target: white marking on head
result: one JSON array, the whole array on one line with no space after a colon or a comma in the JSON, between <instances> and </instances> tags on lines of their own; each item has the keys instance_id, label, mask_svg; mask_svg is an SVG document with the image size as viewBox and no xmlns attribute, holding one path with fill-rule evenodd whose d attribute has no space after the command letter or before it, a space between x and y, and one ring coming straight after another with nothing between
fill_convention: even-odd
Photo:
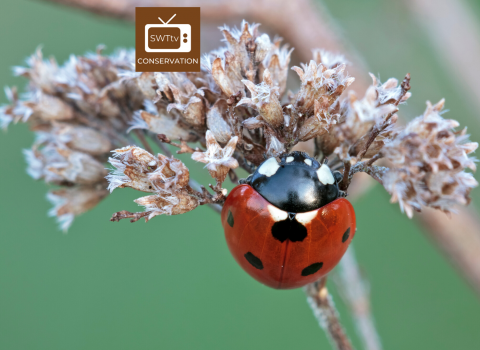
<instances>
[{"instance_id":1,"label":"white marking on head","mask_svg":"<svg viewBox=\"0 0 480 350\"><path fill-rule=\"evenodd\" d=\"M296 220L300 223L304 225L308 224L313 218L315 218L318 212L319 211L315 210L313 211L312 211L304 213L297 213L296 216Z\"/></svg>"},{"instance_id":2,"label":"white marking on head","mask_svg":"<svg viewBox=\"0 0 480 350\"><path fill-rule=\"evenodd\" d=\"M290 156L286 158L286 163L289 163L293 161L294 159L294 157Z\"/></svg>"},{"instance_id":3,"label":"white marking on head","mask_svg":"<svg viewBox=\"0 0 480 350\"><path fill-rule=\"evenodd\" d=\"M330 169L326 164L322 164L322 165L317 171L317 175L319 179L320 182L325 185L330 184L334 184L335 182L335 180L332 173Z\"/></svg>"},{"instance_id":4,"label":"white marking on head","mask_svg":"<svg viewBox=\"0 0 480 350\"><path fill-rule=\"evenodd\" d=\"M280 167L278 164L277 160L273 157L271 158L270 158L262 164L258 170L259 173L268 177L269 177L275 174Z\"/></svg>"},{"instance_id":5,"label":"white marking on head","mask_svg":"<svg viewBox=\"0 0 480 350\"><path fill-rule=\"evenodd\" d=\"M305 159L304 161L308 166L312 166L312 160L308 159Z\"/></svg>"},{"instance_id":6,"label":"white marking on head","mask_svg":"<svg viewBox=\"0 0 480 350\"><path fill-rule=\"evenodd\" d=\"M267 207L268 210L271 215L272 219L276 222L285 220L288 216L288 213L275 207L274 206L269 204Z\"/></svg>"}]
</instances>

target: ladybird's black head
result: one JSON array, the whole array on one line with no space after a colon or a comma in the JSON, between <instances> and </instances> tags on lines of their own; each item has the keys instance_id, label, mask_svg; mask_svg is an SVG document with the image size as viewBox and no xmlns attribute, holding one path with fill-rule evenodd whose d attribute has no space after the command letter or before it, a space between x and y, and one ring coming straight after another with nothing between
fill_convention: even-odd
<instances>
[{"instance_id":1,"label":"ladybird's black head","mask_svg":"<svg viewBox=\"0 0 480 350\"><path fill-rule=\"evenodd\" d=\"M251 176L247 179L247 183L251 186L270 203L282 210L293 213L298 213L311 211L319 208L331 202L340 196L340 192L338 188L338 177L339 173L334 175L330 169L326 164L321 164L313 158L302 152L296 151L281 157L279 163L276 158L270 158L263 162Z\"/></svg>"}]
</instances>

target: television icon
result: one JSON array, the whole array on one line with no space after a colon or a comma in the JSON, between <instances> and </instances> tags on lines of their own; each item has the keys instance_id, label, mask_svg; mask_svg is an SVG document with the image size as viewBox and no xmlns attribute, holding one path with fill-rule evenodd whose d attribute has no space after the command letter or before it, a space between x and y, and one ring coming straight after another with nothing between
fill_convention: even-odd
<instances>
[{"instance_id":1,"label":"television icon","mask_svg":"<svg viewBox=\"0 0 480 350\"><path fill-rule=\"evenodd\" d=\"M145 27L145 52L191 52L191 26L188 24L168 24L176 15L175 13L166 23L159 17L158 17L163 24L147 24Z\"/></svg>"}]
</instances>

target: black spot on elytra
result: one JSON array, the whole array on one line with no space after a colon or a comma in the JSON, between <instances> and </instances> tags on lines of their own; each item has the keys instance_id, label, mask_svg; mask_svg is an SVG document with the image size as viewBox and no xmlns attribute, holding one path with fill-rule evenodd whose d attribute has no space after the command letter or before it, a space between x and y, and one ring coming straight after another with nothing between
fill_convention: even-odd
<instances>
[{"instance_id":1,"label":"black spot on elytra","mask_svg":"<svg viewBox=\"0 0 480 350\"><path fill-rule=\"evenodd\" d=\"M227 219L227 223L233 228L234 224L234 220L232 212L229 210Z\"/></svg>"},{"instance_id":2,"label":"black spot on elytra","mask_svg":"<svg viewBox=\"0 0 480 350\"><path fill-rule=\"evenodd\" d=\"M342 239L342 243L343 243L348 240L348 239L350 235L350 228L348 228L343 235Z\"/></svg>"},{"instance_id":3,"label":"black spot on elytra","mask_svg":"<svg viewBox=\"0 0 480 350\"><path fill-rule=\"evenodd\" d=\"M323 267L323 262L316 262L318 263L314 263L303 269L301 273L302 276L307 276L315 273Z\"/></svg>"},{"instance_id":4,"label":"black spot on elytra","mask_svg":"<svg viewBox=\"0 0 480 350\"><path fill-rule=\"evenodd\" d=\"M244 255L244 256L249 263L254 267L260 270L264 269L263 268L263 264L261 260L250 252L249 252Z\"/></svg>"},{"instance_id":5,"label":"black spot on elytra","mask_svg":"<svg viewBox=\"0 0 480 350\"><path fill-rule=\"evenodd\" d=\"M284 241L288 239L292 242L302 241L306 238L307 234L307 229L300 223L295 218L291 219L288 216L286 220L275 222L271 229L273 237L283 243Z\"/></svg>"}]
</instances>

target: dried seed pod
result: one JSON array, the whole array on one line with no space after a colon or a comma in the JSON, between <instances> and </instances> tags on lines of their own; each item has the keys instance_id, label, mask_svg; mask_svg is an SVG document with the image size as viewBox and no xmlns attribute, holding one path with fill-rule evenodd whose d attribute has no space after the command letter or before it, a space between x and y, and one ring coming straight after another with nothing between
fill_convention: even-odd
<instances>
[{"instance_id":1,"label":"dried seed pod","mask_svg":"<svg viewBox=\"0 0 480 350\"><path fill-rule=\"evenodd\" d=\"M191 131L185 124L180 121L178 113L175 111L166 112L166 110L162 111L155 115L143 110L135 112L129 131L135 129L144 129L156 134L166 134L170 139L175 140L181 139L190 142L198 141L198 136Z\"/></svg>"},{"instance_id":2,"label":"dried seed pod","mask_svg":"<svg viewBox=\"0 0 480 350\"><path fill-rule=\"evenodd\" d=\"M179 189L187 186L189 181L189 171L187 167L179 160L174 158L169 158L161 154L158 154L158 164L156 169L148 175L149 179L153 185L157 190L161 189L163 190L171 188L175 189L175 188Z\"/></svg>"},{"instance_id":3,"label":"dried seed pod","mask_svg":"<svg viewBox=\"0 0 480 350\"><path fill-rule=\"evenodd\" d=\"M286 44L284 47L280 48L275 45L275 49L269 51L262 63L262 66L270 72L271 78L274 83L274 86L278 87L279 98L281 99L285 91L287 82L288 71L291 55L293 49L288 50L288 46ZM260 71L261 76L263 76L263 71Z\"/></svg>"},{"instance_id":4,"label":"dried seed pod","mask_svg":"<svg viewBox=\"0 0 480 350\"><path fill-rule=\"evenodd\" d=\"M295 97L295 106L304 114L312 110L314 105L314 100L320 100L323 96L325 109L332 105L348 86L353 83L354 78L348 76L344 73L346 65L342 64L329 69L321 63L317 65L312 59L308 65L304 65L303 69L299 67L291 67L298 74L301 81L301 86L299 91Z\"/></svg>"},{"instance_id":5,"label":"dried seed pod","mask_svg":"<svg viewBox=\"0 0 480 350\"><path fill-rule=\"evenodd\" d=\"M113 157L109 158L109 163L116 168L106 177L109 183L108 188L111 192L116 188L130 187L143 192L153 192L157 191L149 178L149 174L153 172L158 168L159 162L158 158L146 151L136 146L128 146L113 151Z\"/></svg>"},{"instance_id":6,"label":"dried seed pod","mask_svg":"<svg viewBox=\"0 0 480 350\"><path fill-rule=\"evenodd\" d=\"M326 110L322 108L319 101L314 101L314 114L309 118L304 123L299 130L299 141L305 141L323 135L330 132L333 126L337 124L340 117L340 114L331 114Z\"/></svg>"},{"instance_id":7,"label":"dried seed pod","mask_svg":"<svg viewBox=\"0 0 480 350\"><path fill-rule=\"evenodd\" d=\"M170 112L174 108L182 112L184 118L187 123L193 126L199 127L205 125L205 108L204 104L203 99L197 96L192 96L186 104L173 103L168 105L167 112Z\"/></svg>"},{"instance_id":8,"label":"dried seed pod","mask_svg":"<svg viewBox=\"0 0 480 350\"><path fill-rule=\"evenodd\" d=\"M241 74L240 68L235 59L231 55L227 50L224 54L226 56L223 60L219 57L215 58L211 64L211 73L213 78L215 82L220 88L224 94L228 97L234 95L240 91L243 96L244 92L244 86L242 82L243 77Z\"/></svg>"},{"instance_id":9,"label":"dried seed pod","mask_svg":"<svg viewBox=\"0 0 480 350\"><path fill-rule=\"evenodd\" d=\"M225 120L223 116L225 115L228 107L226 101L223 99L221 99L216 102L208 112L206 116L207 120L207 125L208 129L212 132L214 136L217 141L223 144L227 143L231 138L232 134L232 130L229 124Z\"/></svg>"},{"instance_id":10,"label":"dried seed pod","mask_svg":"<svg viewBox=\"0 0 480 350\"><path fill-rule=\"evenodd\" d=\"M196 152L192 154L192 159L206 164L207 169L208 169L212 178L216 179L218 185L219 184L223 183L230 169L234 169L238 167L238 161L234 158L232 156L235 150L238 139L238 137L232 137L224 148L219 145L213 133L209 130L207 130L206 135L207 150L204 152Z\"/></svg>"},{"instance_id":11,"label":"dried seed pod","mask_svg":"<svg viewBox=\"0 0 480 350\"><path fill-rule=\"evenodd\" d=\"M143 72L135 79L136 85L137 85L139 89L145 97L146 98L150 100L155 100L157 97L157 91L158 87L156 78L154 73L152 72Z\"/></svg>"},{"instance_id":12,"label":"dried seed pod","mask_svg":"<svg viewBox=\"0 0 480 350\"><path fill-rule=\"evenodd\" d=\"M155 195L151 195L139 198L134 202L145 207L145 211L150 212L147 218L149 220L158 215L164 214L169 215L177 215L186 213L196 208L199 204L199 200L185 191L177 191L171 192L165 191Z\"/></svg>"},{"instance_id":13,"label":"dried seed pod","mask_svg":"<svg viewBox=\"0 0 480 350\"><path fill-rule=\"evenodd\" d=\"M264 120L274 128L278 128L283 124L284 120L282 109L278 97L278 88L273 86L270 74L268 70L265 70L264 77L264 81L260 84L256 85L247 80L242 80L246 87L250 90L251 98L244 98L238 102L237 106L246 105L256 109Z\"/></svg>"}]
</instances>

